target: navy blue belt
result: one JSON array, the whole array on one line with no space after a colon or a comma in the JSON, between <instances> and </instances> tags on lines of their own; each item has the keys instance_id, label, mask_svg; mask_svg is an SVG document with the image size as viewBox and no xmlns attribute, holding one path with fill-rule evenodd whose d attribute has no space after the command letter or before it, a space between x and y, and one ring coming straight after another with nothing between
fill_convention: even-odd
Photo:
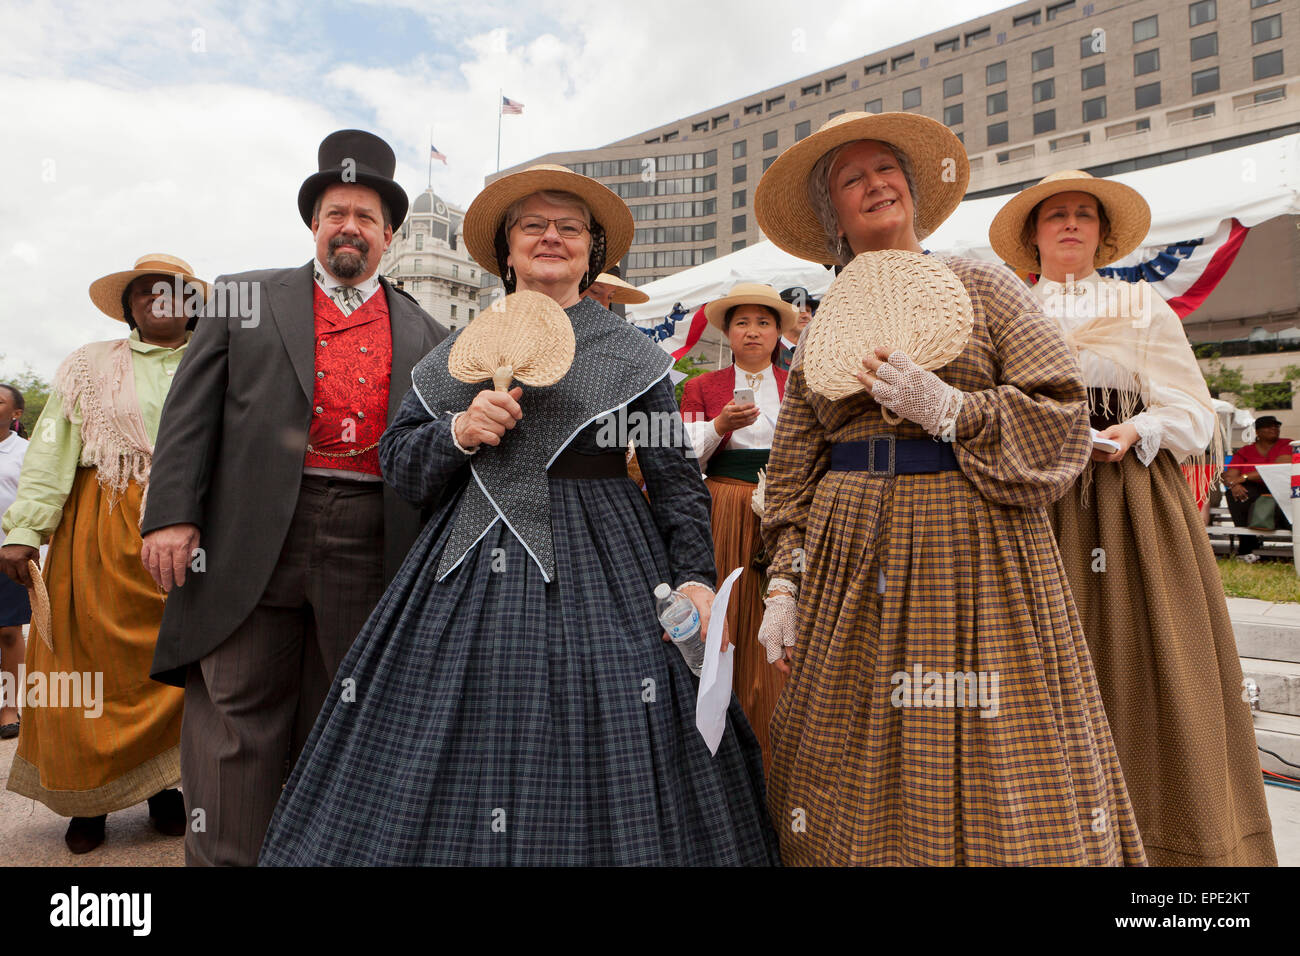
<instances>
[{"instance_id":1,"label":"navy blue belt","mask_svg":"<svg viewBox=\"0 0 1300 956\"><path fill-rule=\"evenodd\" d=\"M877 436L866 440L837 443L831 446L831 471L861 471L880 476L888 476L958 470L959 466L951 443L931 440L898 440L891 436Z\"/></svg>"}]
</instances>

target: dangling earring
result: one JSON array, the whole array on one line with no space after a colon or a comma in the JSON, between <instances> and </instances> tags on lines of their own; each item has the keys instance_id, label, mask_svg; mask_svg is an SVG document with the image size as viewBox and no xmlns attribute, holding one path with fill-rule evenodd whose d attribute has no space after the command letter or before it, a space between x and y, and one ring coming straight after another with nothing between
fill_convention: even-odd
<instances>
[{"instance_id":1,"label":"dangling earring","mask_svg":"<svg viewBox=\"0 0 1300 956\"><path fill-rule=\"evenodd\" d=\"M515 280L512 266L508 266L507 271L506 282L509 284L513 284Z\"/></svg>"}]
</instances>

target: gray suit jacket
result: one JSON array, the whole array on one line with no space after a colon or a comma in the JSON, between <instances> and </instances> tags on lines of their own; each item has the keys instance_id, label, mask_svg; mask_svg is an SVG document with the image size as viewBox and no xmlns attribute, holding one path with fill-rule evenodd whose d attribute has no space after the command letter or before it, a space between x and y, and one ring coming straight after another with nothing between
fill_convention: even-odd
<instances>
[{"instance_id":1,"label":"gray suit jacket","mask_svg":"<svg viewBox=\"0 0 1300 956\"><path fill-rule=\"evenodd\" d=\"M200 527L206 570L187 574L185 586L173 589L168 598L151 671L155 679L183 687L186 667L211 652L249 615L264 592L286 538L299 493L314 394L313 264L293 269L255 271L219 277L217 283L249 283L258 304L256 324L230 306L221 315L201 317L165 402L154 455L142 533L178 523L192 523ZM381 278L389 309L393 351L387 420L392 421L410 387L412 367L449 333L408 297ZM386 580L391 580L421 528L424 516L384 485L384 567Z\"/></svg>"}]
</instances>

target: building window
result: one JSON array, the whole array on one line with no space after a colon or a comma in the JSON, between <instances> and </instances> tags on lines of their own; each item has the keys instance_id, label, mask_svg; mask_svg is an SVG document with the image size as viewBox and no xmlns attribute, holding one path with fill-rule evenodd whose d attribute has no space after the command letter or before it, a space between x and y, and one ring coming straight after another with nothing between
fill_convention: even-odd
<instances>
[{"instance_id":1,"label":"building window","mask_svg":"<svg viewBox=\"0 0 1300 956\"><path fill-rule=\"evenodd\" d=\"M891 59L891 70L897 70L902 66L910 64L914 59L914 53L910 52Z\"/></svg>"},{"instance_id":2,"label":"building window","mask_svg":"<svg viewBox=\"0 0 1300 956\"><path fill-rule=\"evenodd\" d=\"M733 176L732 183L735 184L745 181L747 177L747 165L742 164L733 167Z\"/></svg>"},{"instance_id":3,"label":"building window","mask_svg":"<svg viewBox=\"0 0 1300 956\"><path fill-rule=\"evenodd\" d=\"M994 124L990 124L987 128L987 146L992 146L1004 143L1008 141L1008 123L1004 121Z\"/></svg>"},{"instance_id":4,"label":"building window","mask_svg":"<svg viewBox=\"0 0 1300 956\"><path fill-rule=\"evenodd\" d=\"M422 250L424 237L423 233L416 232L415 237L415 246L416 250Z\"/></svg>"},{"instance_id":5,"label":"building window","mask_svg":"<svg viewBox=\"0 0 1300 956\"><path fill-rule=\"evenodd\" d=\"M457 318L457 305L451 303L450 307L450 318L454 320Z\"/></svg>"},{"instance_id":6,"label":"building window","mask_svg":"<svg viewBox=\"0 0 1300 956\"><path fill-rule=\"evenodd\" d=\"M691 129L693 133L698 132L707 132L709 128L709 122L707 119L699 122L693 123Z\"/></svg>"},{"instance_id":7,"label":"building window","mask_svg":"<svg viewBox=\"0 0 1300 956\"><path fill-rule=\"evenodd\" d=\"M1102 96L1082 101L1082 122L1093 122L1102 120L1106 118L1106 97Z\"/></svg>"},{"instance_id":8,"label":"building window","mask_svg":"<svg viewBox=\"0 0 1300 956\"><path fill-rule=\"evenodd\" d=\"M744 107L744 115L749 115L760 114L762 111L763 105L761 101L760 102L748 105Z\"/></svg>"},{"instance_id":9,"label":"building window","mask_svg":"<svg viewBox=\"0 0 1300 956\"><path fill-rule=\"evenodd\" d=\"M665 143L677 140L679 136L679 131L676 130L663 134L663 140Z\"/></svg>"},{"instance_id":10,"label":"building window","mask_svg":"<svg viewBox=\"0 0 1300 956\"><path fill-rule=\"evenodd\" d=\"M1041 11L1035 10L1033 12L1021 15L1013 18L1013 27L1019 27L1029 25L1039 25L1041 21Z\"/></svg>"},{"instance_id":11,"label":"building window","mask_svg":"<svg viewBox=\"0 0 1300 956\"><path fill-rule=\"evenodd\" d=\"M1105 64L1103 63L1086 68L1081 71L1081 89L1086 90L1105 85L1106 81L1105 76Z\"/></svg>"},{"instance_id":12,"label":"building window","mask_svg":"<svg viewBox=\"0 0 1300 956\"><path fill-rule=\"evenodd\" d=\"M1278 1L1276 0L1251 0L1251 8L1253 9L1269 5Z\"/></svg>"},{"instance_id":13,"label":"building window","mask_svg":"<svg viewBox=\"0 0 1300 956\"><path fill-rule=\"evenodd\" d=\"M1031 55L1031 68L1032 72L1036 72L1046 69L1051 69L1054 65L1054 48L1051 47L1035 51Z\"/></svg>"},{"instance_id":14,"label":"building window","mask_svg":"<svg viewBox=\"0 0 1300 956\"><path fill-rule=\"evenodd\" d=\"M946 52L957 52L960 45L960 37L955 37L950 40L937 42L935 44L935 53Z\"/></svg>"},{"instance_id":15,"label":"building window","mask_svg":"<svg viewBox=\"0 0 1300 956\"><path fill-rule=\"evenodd\" d=\"M902 98L902 107L904 110L919 107L921 104L921 89L919 87L908 89L903 91Z\"/></svg>"},{"instance_id":16,"label":"building window","mask_svg":"<svg viewBox=\"0 0 1300 956\"><path fill-rule=\"evenodd\" d=\"M742 140L733 143L733 159L738 159L746 157L747 145L747 141Z\"/></svg>"},{"instance_id":17,"label":"building window","mask_svg":"<svg viewBox=\"0 0 1300 956\"><path fill-rule=\"evenodd\" d=\"M1220 87L1219 78L1219 72L1216 67L1192 73L1192 96L1218 91Z\"/></svg>"},{"instance_id":18,"label":"building window","mask_svg":"<svg viewBox=\"0 0 1300 956\"><path fill-rule=\"evenodd\" d=\"M1034 83L1032 89L1032 97L1034 103L1043 102L1054 98L1054 78L1050 78L1045 80Z\"/></svg>"},{"instance_id":19,"label":"building window","mask_svg":"<svg viewBox=\"0 0 1300 956\"><path fill-rule=\"evenodd\" d=\"M943 80L943 94L944 98L962 94L963 90L963 76L960 74L954 76L948 77Z\"/></svg>"},{"instance_id":20,"label":"building window","mask_svg":"<svg viewBox=\"0 0 1300 956\"><path fill-rule=\"evenodd\" d=\"M746 247L746 241L742 239L733 241L731 251L734 252L740 251Z\"/></svg>"},{"instance_id":21,"label":"building window","mask_svg":"<svg viewBox=\"0 0 1300 956\"><path fill-rule=\"evenodd\" d=\"M1135 88L1135 108L1139 110L1153 107L1159 105L1161 101L1160 83L1156 82Z\"/></svg>"},{"instance_id":22,"label":"building window","mask_svg":"<svg viewBox=\"0 0 1300 956\"><path fill-rule=\"evenodd\" d=\"M451 266L451 276L454 278L459 278L459 267L456 263Z\"/></svg>"},{"instance_id":23,"label":"building window","mask_svg":"<svg viewBox=\"0 0 1300 956\"><path fill-rule=\"evenodd\" d=\"M886 61L880 61L880 62L866 66L864 70L864 75L878 74L883 76L886 72Z\"/></svg>"},{"instance_id":24,"label":"building window","mask_svg":"<svg viewBox=\"0 0 1300 956\"><path fill-rule=\"evenodd\" d=\"M1138 76L1159 70L1159 49L1153 49L1134 54L1134 76Z\"/></svg>"},{"instance_id":25,"label":"building window","mask_svg":"<svg viewBox=\"0 0 1300 956\"><path fill-rule=\"evenodd\" d=\"M963 104L959 104L944 107L943 120L945 125L950 127L963 124Z\"/></svg>"},{"instance_id":26,"label":"building window","mask_svg":"<svg viewBox=\"0 0 1300 956\"><path fill-rule=\"evenodd\" d=\"M1198 0L1189 5L1189 26L1194 27L1216 19L1216 0Z\"/></svg>"},{"instance_id":27,"label":"building window","mask_svg":"<svg viewBox=\"0 0 1300 956\"><path fill-rule=\"evenodd\" d=\"M883 112L883 101L880 99L875 99L866 103L864 107L865 112L876 114Z\"/></svg>"},{"instance_id":28,"label":"building window","mask_svg":"<svg viewBox=\"0 0 1300 956\"><path fill-rule=\"evenodd\" d=\"M422 270L422 260L416 257L413 261L413 272L419 274Z\"/></svg>"},{"instance_id":29,"label":"building window","mask_svg":"<svg viewBox=\"0 0 1300 956\"><path fill-rule=\"evenodd\" d=\"M1203 118L1215 115L1215 104L1212 102L1193 106L1192 115L1193 119Z\"/></svg>"},{"instance_id":30,"label":"building window","mask_svg":"<svg viewBox=\"0 0 1300 956\"><path fill-rule=\"evenodd\" d=\"M1283 71L1283 52L1279 50L1270 53L1258 55L1253 58L1253 77L1256 81L1276 75L1280 75Z\"/></svg>"},{"instance_id":31,"label":"building window","mask_svg":"<svg viewBox=\"0 0 1300 956\"><path fill-rule=\"evenodd\" d=\"M1133 43L1137 44L1158 37L1158 16L1152 16L1132 22Z\"/></svg>"},{"instance_id":32,"label":"building window","mask_svg":"<svg viewBox=\"0 0 1300 956\"><path fill-rule=\"evenodd\" d=\"M795 140L797 142L810 135L810 121L806 120L798 123L795 129Z\"/></svg>"},{"instance_id":33,"label":"building window","mask_svg":"<svg viewBox=\"0 0 1300 956\"><path fill-rule=\"evenodd\" d=\"M744 232L746 228L746 216L743 214L732 217L732 233L735 234Z\"/></svg>"},{"instance_id":34,"label":"building window","mask_svg":"<svg viewBox=\"0 0 1300 956\"><path fill-rule=\"evenodd\" d=\"M820 95L822 90L822 85L820 82L807 86L801 88L800 95L804 97Z\"/></svg>"},{"instance_id":35,"label":"building window","mask_svg":"<svg viewBox=\"0 0 1300 956\"><path fill-rule=\"evenodd\" d=\"M730 120L729 113L713 117L712 120L712 128L715 130Z\"/></svg>"},{"instance_id":36,"label":"building window","mask_svg":"<svg viewBox=\"0 0 1300 956\"><path fill-rule=\"evenodd\" d=\"M762 168L764 172L770 167L777 157L774 156L770 156L763 159L762 164Z\"/></svg>"},{"instance_id":37,"label":"building window","mask_svg":"<svg viewBox=\"0 0 1300 956\"><path fill-rule=\"evenodd\" d=\"M986 68L986 85L991 85L1005 82L1007 77L1006 68L1006 60L987 65Z\"/></svg>"},{"instance_id":38,"label":"building window","mask_svg":"<svg viewBox=\"0 0 1300 956\"><path fill-rule=\"evenodd\" d=\"M829 93L835 88L845 83L846 81L846 75L840 75L840 76L828 79L825 82L825 88L827 93Z\"/></svg>"},{"instance_id":39,"label":"building window","mask_svg":"<svg viewBox=\"0 0 1300 956\"><path fill-rule=\"evenodd\" d=\"M1254 95L1253 102L1257 105L1285 98L1285 87L1275 87L1271 89L1258 92ZM1208 104L1212 109L1214 104Z\"/></svg>"},{"instance_id":40,"label":"building window","mask_svg":"<svg viewBox=\"0 0 1300 956\"><path fill-rule=\"evenodd\" d=\"M1007 107L1007 91L1000 91L1000 92L988 95L986 101L986 115L995 115L1006 111Z\"/></svg>"},{"instance_id":41,"label":"building window","mask_svg":"<svg viewBox=\"0 0 1300 956\"><path fill-rule=\"evenodd\" d=\"M1080 38L1080 58L1086 58L1104 52L1104 34L1095 35L1089 34Z\"/></svg>"},{"instance_id":42,"label":"building window","mask_svg":"<svg viewBox=\"0 0 1300 956\"><path fill-rule=\"evenodd\" d=\"M843 114L847 111L844 109L837 109L839 110L831 111L828 115L828 120L833 119L838 116Z\"/></svg>"},{"instance_id":43,"label":"building window","mask_svg":"<svg viewBox=\"0 0 1300 956\"><path fill-rule=\"evenodd\" d=\"M1041 134L1055 130L1056 126L1054 109L1050 109L1042 112L1035 113L1033 117L1033 130L1035 135Z\"/></svg>"},{"instance_id":44,"label":"building window","mask_svg":"<svg viewBox=\"0 0 1300 956\"><path fill-rule=\"evenodd\" d=\"M1190 58L1192 61L1218 55L1217 32L1213 32L1202 36L1192 38L1190 42Z\"/></svg>"},{"instance_id":45,"label":"building window","mask_svg":"<svg viewBox=\"0 0 1300 956\"><path fill-rule=\"evenodd\" d=\"M746 204L746 190L743 189L733 192L732 199L732 209L744 208Z\"/></svg>"},{"instance_id":46,"label":"building window","mask_svg":"<svg viewBox=\"0 0 1300 956\"><path fill-rule=\"evenodd\" d=\"M964 41L966 47L970 47L974 43L987 38L991 35L991 27L985 27L965 34Z\"/></svg>"},{"instance_id":47,"label":"building window","mask_svg":"<svg viewBox=\"0 0 1300 956\"><path fill-rule=\"evenodd\" d=\"M955 134L959 142L964 143L964 132L959 131Z\"/></svg>"},{"instance_id":48,"label":"building window","mask_svg":"<svg viewBox=\"0 0 1300 956\"><path fill-rule=\"evenodd\" d=\"M1075 7L1075 0L1064 0L1064 1L1048 7L1047 10L1047 19L1049 22L1055 19L1061 14Z\"/></svg>"},{"instance_id":49,"label":"building window","mask_svg":"<svg viewBox=\"0 0 1300 956\"><path fill-rule=\"evenodd\" d=\"M769 112L785 103L785 95L780 95L766 100L766 110Z\"/></svg>"},{"instance_id":50,"label":"building window","mask_svg":"<svg viewBox=\"0 0 1300 956\"><path fill-rule=\"evenodd\" d=\"M764 151L777 148L778 142L778 131L773 130L764 133L762 143Z\"/></svg>"},{"instance_id":51,"label":"building window","mask_svg":"<svg viewBox=\"0 0 1300 956\"><path fill-rule=\"evenodd\" d=\"M1275 15L1257 20L1252 22L1252 43L1256 44L1280 38L1282 34L1281 14Z\"/></svg>"}]
</instances>

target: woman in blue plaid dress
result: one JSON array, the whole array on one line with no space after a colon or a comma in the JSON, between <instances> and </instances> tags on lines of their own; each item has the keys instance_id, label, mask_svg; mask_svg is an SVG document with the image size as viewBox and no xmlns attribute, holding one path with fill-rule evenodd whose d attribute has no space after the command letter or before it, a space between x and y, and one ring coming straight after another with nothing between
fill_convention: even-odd
<instances>
[{"instance_id":1,"label":"woman in blue plaid dress","mask_svg":"<svg viewBox=\"0 0 1300 956\"><path fill-rule=\"evenodd\" d=\"M684 590L707 623L714 569L708 498L676 412L666 353L580 291L629 246L634 226L626 205L604 186L562 167L544 166L496 181L477 197L465 219L465 239L474 259L515 288L545 292L566 309L577 341L573 366L555 386L497 392L455 381L447 370L453 334L415 368L414 387L380 443L385 478L405 497L434 513L344 662L275 813L260 856L263 865L759 865L778 863L776 838L767 820L761 759L754 736L733 696L723 741L713 757L695 726L696 680L655 619L653 588L663 580ZM626 477L624 453L631 432L650 500Z\"/></svg>"}]
</instances>

